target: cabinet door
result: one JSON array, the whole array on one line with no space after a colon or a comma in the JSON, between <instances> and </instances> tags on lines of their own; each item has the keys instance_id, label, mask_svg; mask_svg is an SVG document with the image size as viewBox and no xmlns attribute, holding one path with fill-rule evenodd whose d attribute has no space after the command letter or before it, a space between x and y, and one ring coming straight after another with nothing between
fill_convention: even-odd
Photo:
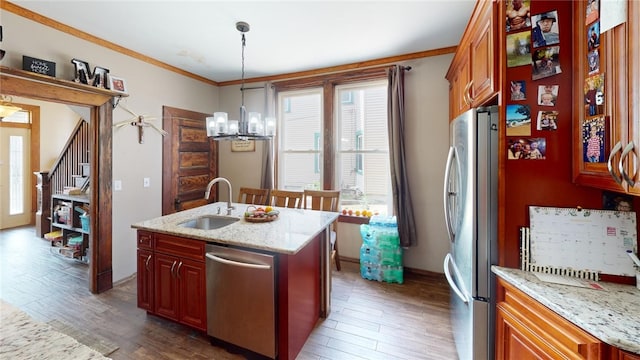
<instances>
[{"instance_id":1,"label":"cabinet door","mask_svg":"<svg viewBox=\"0 0 640 360\"><path fill-rule=\"evenodd\" d=\"M598 360L606 357L606 345L540 303L498 277L496 328L496 360L545 359L575 359Z\"/></svg>"},{"instance_id":2,"label":"cabinet door","mask_svg":"<svg viewBox=\"0 0 640 360\"><path fill-rule=\"evenodd\" d=\"M206 303L205 263L195 261L186 259L181 259L179 263L177 271L179 282L179 298L180 306L179 319L182 323L204 331L206 331L207 322Z\"/></svg>"},{"instance_id":3,"label":"cabinet door","mask_svg":"<svg viewBox=\"0 0 640 360\"><path fill-rule=\"evenodd\" d=\"M549 354L550 350L543 348L539 342L534 341L535 337L525 326L514 317L510 311L500 304L497 308L496 351L496 360L502 360L513 359L524 360L555 359Z\"/></svg>"},{"instance_id":4,"label":"cabinet door","mask_svg":"<svg viewBox=\"0 0 640 360\"><path fill-rule=\"evenodd\" d=\"M495 42L494 36L493 5L492 1L480 1L476 10L478 14L476 18L471 32L470 51L471 73L470 84L468 94L472 101L471 106L474 107L482 105L494 95L496 94L495 80L496 64L494 57L496 50L494 46Z\"/></svg>"},{"instance_id":5,"label":"cabinet door","mask_svg":"<svg viewBox=\"0 0 640 360\"><path fill-rule=\"evenodd\" d=\"M153 266L154 268L153 254L151 251L143 250L138 250L137 254L137 306L150 312L154 312L154 275Z\"/></svg>"},{"instance_id":6,"label":"cabinet door","mask_svg":"<svg viewBox=\"0 0 640 360\"><path fill-rule=\"evenodd\" d=\"M640 96L640 46L636 45L640 43L640 12L640 2L636 1L628 1L628 18L632 20L627 22L629 42L628 53L629 59L628 63L629 69L628 77L629 85L629 94L628 98L633 100L628 102L629 126L630 139L634 145L633 152L625 159L627 167L627 171L629 175L635 183L634 186L629 186L629 192L640 197Z\"/></svg>"},{"instance_id":7,"label":"cabinet door","mask_svg":"<svg viewBox=\"0 0 640 360\"><path fill-rule=\"evenodd\" d=\"M628 191L628 184L623 178L619 168L621 156L629 141L628 116L628 82L630 78L627 73L628 49L627 22L599 35L600 43L596 49L588 49L587 33L590 25L585 23L586 1L575 1L573 5L574 31L574 51L573 55L574 67L574 84L573 93L574 111L573 140L576 150L573 155L573 174L575 183L620 192ZM588 146L592 127L599 139L599 146L593 145L594 149L599 148L597 154L590 159ZM587 103L592 97L588 95L589 86L593 84L597 93L604 93L604 101L597 98L592 110ZM599 68L590 68L588 62L589 57L594 57L594 63L599 63ZM597 50L597 60L592 54Z\"/></svg>"},{"instance_id":8,"label":"cabinet door","mask_svg":"<svg viewBox=\"0 0 640 360\"><path fill-rule=\"evenodd\" d=\"M154 275L154 281L155 313L162 316L178 321L179 317L178 283L176 270L179 263L179 258L163 254L155 253Z\"/></svg>"},{"instance_id":9,"label":"cabinet door","mask_svg":"<svg viewBox=\"0 0 640 360\"><path fill-rule=\"evenodd\" d=\"M470 101L468 97L470 84L469 78L470 76L468 52L463 53L465 54L457 54L452 63L452 71L449 75L450 87L450 119L454 119L461 114L470 108Z\"/></svg>"}]
</instances>

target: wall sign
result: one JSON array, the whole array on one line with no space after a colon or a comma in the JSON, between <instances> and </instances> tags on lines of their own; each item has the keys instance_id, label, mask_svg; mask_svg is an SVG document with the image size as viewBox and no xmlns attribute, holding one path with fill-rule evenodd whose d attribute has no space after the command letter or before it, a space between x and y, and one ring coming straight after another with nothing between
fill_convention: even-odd
<instances>
[{"instance_id":1,"label":"wall sign","mask_svg":"<svg viewBox=\"0 0 640 360\"><path fill-rule=\"evenodd\" d=\"M55 77L55 72L56 64L50 61L39 59L23 55L23 70Z\"/></svg>"},{"instance_id":2,"label":"wall sign","mask_svg":"<svg viewBox=\"0 0 640 360\"><path fill-rule=\"evenodd\" d=\"M254 152L255 150L255 140L237 140L231 142L231 151L234 152Z\"/></svg>"}]
</instances>

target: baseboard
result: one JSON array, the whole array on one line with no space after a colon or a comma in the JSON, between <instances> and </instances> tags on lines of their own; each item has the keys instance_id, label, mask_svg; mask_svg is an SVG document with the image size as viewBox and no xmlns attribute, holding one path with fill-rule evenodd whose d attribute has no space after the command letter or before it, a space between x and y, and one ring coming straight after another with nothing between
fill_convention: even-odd
<instances>
[{"instance_id":1,"label":"baseboard","mask_svg":"<svg viewBox=\"0 0 640 360\"><path fill-rule=\"evenodd\" d=\"M405 274L409 274L416 275L433 278L445 279L445 275L442 273L435 272L419 269L408 267L403 268ZM347 262L352 263L359 264L360 262L359 258L355 258L340 256L340 262Z\"/></svg>"}]
</instances>

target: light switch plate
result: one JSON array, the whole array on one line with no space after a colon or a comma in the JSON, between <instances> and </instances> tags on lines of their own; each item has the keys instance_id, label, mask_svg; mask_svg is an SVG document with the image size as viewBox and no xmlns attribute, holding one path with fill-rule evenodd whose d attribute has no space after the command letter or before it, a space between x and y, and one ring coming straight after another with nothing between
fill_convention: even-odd
<instances>
[{"instance_id":1,"label":"light switch plate","mask_svg":"<svg viewBox=\"0 0 640 360\"><path fill-rule=\"evenodd\" d=\"M143 179L143 187L150 187L150 178L146 177L144 178Z\"/></svg>"},{"instance_id":2,"label":"light switch plate","mask_svg":"<svg viewBox=\"0 0 640 360\"><path fill-rule=\"evenodd\" d=\"M122 189L122 181L120 180L114 180L113 187L114 187L114 191L121 191Z\"/></svg>"}]
</instances>

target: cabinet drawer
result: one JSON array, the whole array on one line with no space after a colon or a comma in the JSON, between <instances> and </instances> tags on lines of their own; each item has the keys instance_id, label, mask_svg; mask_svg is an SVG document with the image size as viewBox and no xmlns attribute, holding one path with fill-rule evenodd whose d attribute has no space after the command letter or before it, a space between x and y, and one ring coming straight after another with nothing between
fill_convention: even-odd
<instances>
[{"instance_id":1,"label":"cabinet drawer","mask_svg":"<svg viewBox=\"0 0 640 360\"><path fill-rule=\"evenodd\" d=\"M149 232L142 231L138 231L137 236L137 247L140 249L144 249L151 250L153 247L153 234Z\"/></svg>"},{"instance_id":2,"label":"cabinet drawer","mask_svg":"<svg viewBox=\"0 0 640 360\"><path fill-rule=\"evenodd\" d=\"M155 234L155 251L163 253L201 261L204 262L204 250L205 242L203 241L189 239L163 234Z\"/></svg>"}]
</instances>

